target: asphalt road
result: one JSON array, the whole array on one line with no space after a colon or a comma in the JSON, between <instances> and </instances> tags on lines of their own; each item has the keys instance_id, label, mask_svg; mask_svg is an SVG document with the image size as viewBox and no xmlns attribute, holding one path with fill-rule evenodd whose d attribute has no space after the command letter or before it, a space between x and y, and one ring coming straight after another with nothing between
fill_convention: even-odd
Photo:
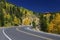
<instances>
[{"instance_id":1,"label":"asphalt road","mask_svg":"<svg viewBox=\"0 0 60 40\"><path fill-rule=\"evenodd\" d=\"M2 31L3 31L4 28L0 28L0 40L8 40L8 38L6 38Z\"/></svg>"},{"instance_id":2,"label":"asphalt road","mask_svg":"<svg viewBox=\"0 0 60 40\"><path fill-rule=\"evenodd\" d=\"M27 29L27 27L23 26L25 27L18 27L6 28L0 28L0 40L60 40L60 35L54 35L42 32L38 32L31 30Z\"/></svg>"}]
</instances>

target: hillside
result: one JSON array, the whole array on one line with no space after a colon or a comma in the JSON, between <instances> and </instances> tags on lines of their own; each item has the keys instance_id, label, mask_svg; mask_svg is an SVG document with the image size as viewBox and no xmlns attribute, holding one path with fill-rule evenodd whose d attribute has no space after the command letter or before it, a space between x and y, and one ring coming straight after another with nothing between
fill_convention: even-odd
<instances>
[{"instance_id":1,"label":"hillside","mask_svg":"<svg viewBox=\"0 0 60 40\"><path fill-rule=\"evenodd\" d=\"M7 0L4 0L0 1L0 26L13 26L17 25L15 26L20 25L30 25L31 23L35 18L36 17L33 11L31 11L22 7L19 7L15 5L11 4L7 2L5 1Z\"/></svg>"},{"instance_id":2,"label":"hillside","mask_svg":"<svg viewBox=\"0 0 60 40\"><path fill-rule=\"evenodd\" d=\"M60 12L56 12L52 13L49 12L45 13L37 13L22 7L19 7L15 5L11 4L7 2L5 1L7 0L1 0L0 3L0 27L6 26L4 27L13 26L26 25L32 25L35 30L41 30L47 32L53 33L57 33L60 34Z\"/></svg>"}]
</instances>

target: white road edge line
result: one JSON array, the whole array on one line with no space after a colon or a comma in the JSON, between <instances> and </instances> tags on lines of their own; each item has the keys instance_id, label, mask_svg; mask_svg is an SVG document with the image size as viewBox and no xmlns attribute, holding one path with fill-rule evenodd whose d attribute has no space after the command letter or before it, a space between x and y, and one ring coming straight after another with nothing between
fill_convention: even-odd
<instances>
[{"instance_id":1,"label":"white road edge line","mask_svg":"<svg viewBox=\"0 0 60 40\"><path fill-rule=\"evenodd\" d=\"M47 34L51 35L60 37L60 35L51 33L41 32L43 31L37 31L29 28L29 27L25 28L28 29L28 30L37 32Z\"/></svg>"},{"instance_id":2,"label":"white road edge line","mask_svg":"<svg viewBox=\"0 0 60 40\"><path fill-rule=\"evenodd\" d=\"M4 28L3 31L2 31L6 38L10 39L8 40L13 40L4 32Z\"/></svg>"},{"instance_id":3,"label":"white road edge line","mask_svg":"<svg viewBox=\"0 0 60 40\"><path fill-rule=\"evenodd\" d=\"M30 33L22 31L17 28L16 29L17 31L30 35L41 38L48 40L54 40L52 39L40 36Z\"/></svg>"}]
</instances>

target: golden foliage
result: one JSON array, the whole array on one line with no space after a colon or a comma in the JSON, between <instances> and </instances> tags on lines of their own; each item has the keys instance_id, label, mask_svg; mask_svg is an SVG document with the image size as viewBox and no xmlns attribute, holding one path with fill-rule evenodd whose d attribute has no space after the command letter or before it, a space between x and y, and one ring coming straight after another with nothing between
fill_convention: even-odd
<instances>
[{"instance_id":1,"label":"golden foliage","mask_svg":"<svg viewBox=\"0 0 60 40\"><path fill-rule=\"evenodd\" d=\"M20 22L20 21L15 15L14 20L14 24L19 24Z\"/></svg>"},{"instance_id":2,"label":"golden foliage","mask_svg":"<svg viewBox=\"0 0 60 40\"><path fill-rule=\"evenodd\" d=\"M39 18L35 17L35 19L33 20L37 26L39 23Z\"/></svg>"},{"instance_id":3,"label":"golden foliage","mask_svg":"<svg viewBox=\"0 0 60 40\"><path fill-rule=\"evenodd\" d=\"M58 13L57 12L55 17L51 22L48 27L48 32L56 33L60 33L60 14Z\"/></svg>"},{"instance_id":4,"label":"golden foliage","mask_svg":"<svg viewBox=\"0 0 60 40\"><path fill-rule=\"evenodd\" d=\"M28 17L24 19L23 18L23 23L24 25L28 25L32 22L31 21Z\"/></svg>"}]
</instances>

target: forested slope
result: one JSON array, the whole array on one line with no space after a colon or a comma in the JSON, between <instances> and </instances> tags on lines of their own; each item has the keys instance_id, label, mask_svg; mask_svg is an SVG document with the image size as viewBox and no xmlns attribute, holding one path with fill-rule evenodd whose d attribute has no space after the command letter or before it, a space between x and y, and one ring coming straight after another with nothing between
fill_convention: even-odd
<instances>
[{"instance_id":1,"label":"forested slope","mask_svg":"<svg viewBox=\"0 0 60 40\"><path fill-rule=\"evenodd\" d=\"M30 25L31 23L36 17L33 11L27 9L22 7L19 7L15 5L8 3L7 0L1 0L0 3L0 26L11 26L24 25Z\"/></svg>"},{"instance_id":2,"label":"forested slope","mask_svg":"<svg viewBox=\"0 0 60 40\"><path fill-rule=\"evenodd\" d=\"M42 13L37 13L22 7L19 7L15 5L8 2L6 1L8 0L0 0L0 27L6 26L5 27L9 26L13 26L26 25L33 25L33 28L37 30L38 29L43 31L52 33L56 33L60 34L60 12L54 12L50 13L52 12Z\"/></svg>"}]
</instances>

